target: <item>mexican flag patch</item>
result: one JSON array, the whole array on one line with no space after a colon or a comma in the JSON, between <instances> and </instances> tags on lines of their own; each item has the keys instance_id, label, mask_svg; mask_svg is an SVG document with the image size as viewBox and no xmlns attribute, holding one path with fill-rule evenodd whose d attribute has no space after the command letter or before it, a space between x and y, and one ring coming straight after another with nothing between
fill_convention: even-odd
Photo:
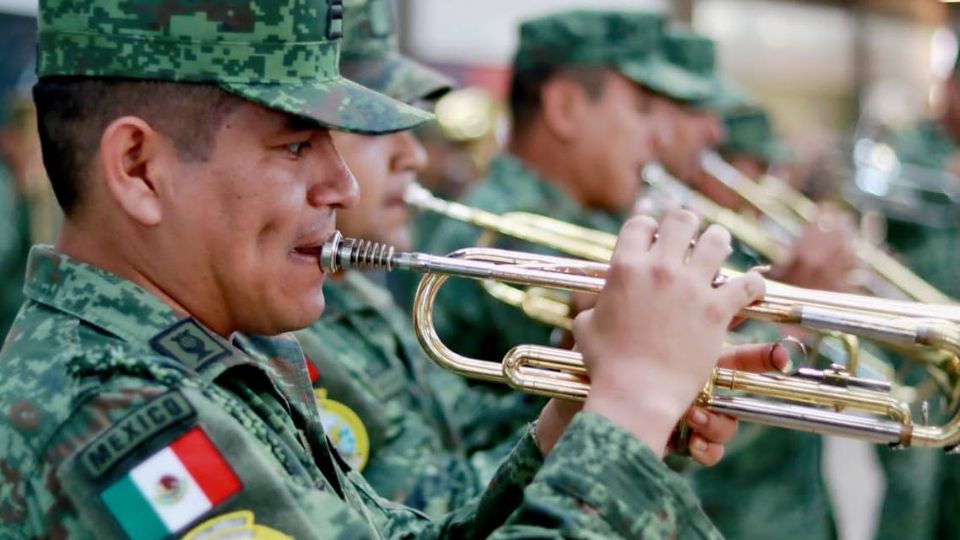
<instances>
[{"instance_id":1,"label":"mexican flag patch","mask_svg":"<svg viewBox=\"0 0 960 540\"><path fill-rule=\"evenodd\" d=\"M102 500L129 537L134 540L159 540L177 532L202 515L240 490L241 482L202 429L195 427L139 464L100 494Z\"/></svg>"}]
</instances>

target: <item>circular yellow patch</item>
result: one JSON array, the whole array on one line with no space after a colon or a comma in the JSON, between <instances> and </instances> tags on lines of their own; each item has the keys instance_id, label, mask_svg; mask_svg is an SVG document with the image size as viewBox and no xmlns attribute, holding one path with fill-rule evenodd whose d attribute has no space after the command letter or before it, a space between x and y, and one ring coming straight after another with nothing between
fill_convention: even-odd
<instances>
[{"instance_id":1,"label":"circular yellow patch","mask_svg":"<svg viewBox=\"0 0 960 540\"><path fill-rule=\"evenodd\" d=\"M359 416L343 403L327 398L326 389L318 388L315 392L320 412L321 422L327 435L345 460L356 471L361 472L368 461L370 448L369 435Z\"/></svg>"},{"instance_id":2,"label":"circular yellow patch","mask_svg":"<svg viewBox=\"0 0 960 540\"><path fill-rule=\"evenodd\" d=\"M241 510L218 516L203 522L187 533L182 539L187 540L293 540L293 538L267 526L255 524L253 511Z\"/></svg>"}]
</instances>

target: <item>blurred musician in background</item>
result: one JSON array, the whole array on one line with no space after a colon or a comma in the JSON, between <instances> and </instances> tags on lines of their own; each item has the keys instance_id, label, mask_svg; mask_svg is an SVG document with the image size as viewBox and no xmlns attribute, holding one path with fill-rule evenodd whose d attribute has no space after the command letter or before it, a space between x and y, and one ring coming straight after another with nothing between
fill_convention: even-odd
<instances>
[{"instance_id":1,"label":"blurred musician in background","mask_svg":"<svg viewBox=\"0 0 960 540\"><path fill-rule=\"evenodd\" d=\"M30 90L36 80L32 61L15 86L0 102L0 344L24 299L22 292L23 281L30 245L37 243L51 243L58 229L61 217L43 169L36 127L35 113Z\"/></svg>"},{"instance_id":2,"label":"blurred musician in background","mask_svg":"<svg viewBox=\"0 0 960 540\"><path fill-rule=\"evenodd\" d=\"M641 189L641 171L653 159L655 128L650 115L654 97L661 94L682 102L706 98L710 90L696 78L664 61L660 44L665 22L661 14L613 11L568 11L528 20L521 25L518 48L514 57L509 106L513 121L509 151L494 159L485 180L464 199L466 204L499 214L512 211L525 211L608 232L615 232L632 208ZM520 343L549 343L553 328L531 320L520 310L489 297L478 284L462 281L445 286L436 304L438 329L443 340L459 353L487 359L500 359L507 350ZM471 226L445 219L443 225L423 242L425 251L443 253L476 244L482 232ZM502 239L496 245L530 250L531 246Z\"/></svg>"},{"instance_id":3,"label":"blurred musician in background","mask_svg":"<svg viewBox=\"0 0 960 540\"><path fill-rule=\"evenodd\" d=\"M521 393L495 394L470 389L465 380L437 367L425 356L414 335L409 315L396 306L378 281L384 276L366 276L357 271L347 271L324 282L325 313L318 322L296 334L311 367L311 373L325 427L336 448L379 493L438 517L462 505L481 491L532 418L515 410L527 400ZM405 251L411 248L408 212L403 201L404 190L426 165L426 153L412 130L374 136L333 132L334 143L361 187L357 206L339 211L336 224L343 235L387 243ZM429 107L452 88L451 79L397 52L397 31L391 3L375 0L345 0L344 9L345 30L340 71L350 79L408 104Z\"/></svg>"},{"instance_id":4,"label":"blurred musician in background","mask_svg":"<svg viewBox=\"0 0 960 540\"><path fill-rule=\"evenodd\" d=\"M892 145L898 159L906 164L929 170L932 177L940 172L944 182L955 184L960 176L960 56L959 54L952 74L944 83L944 105L941 117L922 121L908 131L899 134ZM957 269L960 264L960 223L953 223L941 228L929 228L891 220L888 229L896 241L903 246L903 254L910 267L933 285L954 298L960 298L960 281L957 277ZM920 500L927 506L927 511L939 517L938 527L931 538L955 538L960 536L960 518L956 511L960 504L960 465L954 456L944 456L940 468L940 485L938 491ZM890 501L883 511L896 511L897 501ZM905 480L919 471L904 470L902 474ZM956 185L944 187L956 189Z\"/></svg>"}]
</instances>

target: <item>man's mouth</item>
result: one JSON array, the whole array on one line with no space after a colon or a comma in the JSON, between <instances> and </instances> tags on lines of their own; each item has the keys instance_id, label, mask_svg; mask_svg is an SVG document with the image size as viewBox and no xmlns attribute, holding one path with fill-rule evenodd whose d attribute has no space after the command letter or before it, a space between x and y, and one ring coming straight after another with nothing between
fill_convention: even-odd
<instances>
[{"instance_id":1,"label":"man's mouth","mask_svg":"<svg viewBox=\"0 0 960 540\"><path fill-rule=\"evenodd\" d=\"M319 264L318 259L320 255L322 247L327 240L333 235L333 231L326 231L322 233L313 234L301 240L292 250L292 254L297 258L307 260L313 264Z\"/></svg>"}]
</instances>

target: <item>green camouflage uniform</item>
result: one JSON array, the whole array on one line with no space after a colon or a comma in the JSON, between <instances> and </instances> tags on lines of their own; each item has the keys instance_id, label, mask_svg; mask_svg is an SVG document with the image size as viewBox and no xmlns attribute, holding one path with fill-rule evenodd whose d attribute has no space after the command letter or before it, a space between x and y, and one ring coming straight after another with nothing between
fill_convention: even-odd
<instances>
[{"instance_id":1,"label":"green camouflage uniform","mask_svg":"<svg viewBox=\"0 0 960 540\"><path fill-rule=\"evenodd\" d=\"M528 434L520 440L483 495L434 524L415 511L381 499L329 444L320 421L301 351L293 339L236 335L229 341L220 338L131 282L42 247L31 252L26 289L28 300L0 356L0 469L5 480L0 486L0 538L155 538L215 526L214 516L237 520L245 510L256 525L298 538L423 537L554 537L564 534L600 537L649 537L718 538L681 479L669 474L660 460L634 438L601 417L581 412L545 461ZM156 462L171 452L201 468L183 465L210 502L205 505L179 505L192 485L178 467ZM204 467L217 473L203 477ZM182 447L194 450L184 457Z\"/></svg>"},{"instance_id":2,"label":"green camouflage uniform","mask_svg":"<svg viewBox=\"0 0 960 540\"><path fill-rule=\"evenodd\" d=\"M606 67L641 85L679 100L703 99L710 88L665 61L659 49L664 23L662 16L642 12L572 11L530 20L522 24L513 66L515 70L557 68L568 65L586 65ZM548 344L552 328L532 320L519 309L502 303L486 294L476 282L451 279L438 294L435 319L440 336L457 353L498 361L514 344ZM617 232L625 216L581 206L547 179L538 177L528 165L511 156L503 155L492 161L486 179L463 201L468 205L499 214L516 211L529 212L607 232ZM471 226L445 219L435 231L419 231L421 247L427 252L444 253L477 244L482 232ZM498 247L528 250L539 248L507 239L497 240Z\"/></svg>"},{"instance_id":3,"label":"green camouflage uniform","mask_svg":"<svg viewBox=\"0 0 960 540\"><path fill-rule=\"evenodd\" d=\"M898 491L886 496L881 528L882 538L954 538L960 536L960 521L955 510L960 506L960 464L955 456L942 456L940 452L911 450L894 456L881 456L891 484L897 479L895 487ZM956 263L960 263L960 235L956 228L937 230L892 221L889 225L891 240L901 248L907 263L913 271L950 297L960 298L960 282L957 278ZM893 145L898 157L902 162L938 170L946 170L949 161L960 149L938 121L928 120L897 136ZM906 462L894 470L885 462L894 460ZM909 502L912 510L904 512L903 502Z\"/></svg>"},{"instance_id":4,"label":"green camouflage uniform","mask_svg":"<svg viewBox=\"0 0 960 540\"><path fill-rule=\"evenodd\" d=\"M325 307L323 319L296 334L311 367L326 428L338 449L380 494L439 517L481 492L528 418L514 413L511 406L528 398L514 392L500 398L485 392L471 391L464 380L431 364L416 341L410 319L394 305L387 291L359 273L348 270L340 280L324 283ZM437 96L451 87L449 79L398 53L392 13L388 2L359 0L345 2L345 30L341 70L351 80L410 104Z\"/></svg>"},{"instance_id":5,"label":"green camouflage uniform","mask_svg":"<svg viewBox=\"0 0 960 540\"><path fill-rule=\"evenodd\" d=\"M437 367L426 358L411 331L411 320L394 305L388 293L357 272L347 272L341 281L324 284L326 306L322 320L296 334L311 367L315 387L320 391L320 405L328 432L335 430L334 445L380 494L422 510L435 518L460 506L482 490L517 437L513 436L529 418L513 410L527 399L520 393L501 397L470 389L464 380ZM330 408L328 399L338 402Z\"/></svg>"},{"instance_id":6,"label":"green camouflage uniform","mask_svg":"<svg viewBox=\"0 0 960 540\"><path fill-rule=\"evenodd\" d=\"M634 437L598 415L580 413L545 460L528 433L519 442L482 495L434 524L417 512L380 498L327 442L301 351L294 339L240 335L223 340L130 281L41 246L30 253L25 290L27 299L0 356L0 538L113 538L156 539L169 537L344 538L446 537L720 538L683 482ZM40 75L130 76L215 82L245 97L340 128L373 133L405 129L429 116L341 80L333 64L338 54L340 2L257 0L245 2L123 2L68 2L40 0Z\"/></svg>"},{"instance_id":7,"label":"green camouflage uniform","mask_svg":"<svg viewBox=\"0 0 960 540\"><path fill-rule=\"evenodd\" d=\"M693 469L689 476L704 509L725 537L734 540L763 538L825 540L836 537L827 490L821 474L822 441L820 437L806 433L755 425L743 424L737 437L726 449L723 460L714 467ZM714 95L696 105L715 111L727 111L744 100L717 74L715 42L703 36L686 30L675 30L667 33L664 45L667 57L679 66L697 74L714 89ZM743 152L748 144L759 140L751 133L757 127L752 121L728 123L727 142ZM782 337L774 326L758 323L746 323L736 332L750 341L775 341ZM730 261L745 269L758 263L739 246ZM751 147L749 153L756 153L757 149Z\"/></svg>"},{"instance_id":8,"label":"green camouflage uniform","mask_svg":"<svg viewBox=\"0 0 960 540\"><path fill-rule=\"evenodd\" d=\"M960 148L944 127L939 120L923 120L910 128L896 135L891 145L900 161L905 164L929 169L933 171L948 171L951 158L960 153ZM936 273L950 270L940 270L941 267L948 267L948 261L935 256L929 257L926 253L937 254L956 233L957 223L947 229L936 228L892 218L888 220L887 241L896 250L907 254L911 262L916 258L917 271ZM931 192L925 192L923 204L936 205L947 205L952 203L944 196L938 196ZM944 289L951 288L956 290L956 283L950 283Z\"/></svg>"},{"instance_id":9,"label":"green camouflage uniform","mask_svg":"<svg viewBox=\"0 0 960 540\"><path fill-rule=\"evenodd\" d=\"M12 177L8 169L0 163L0 342L1 344L23 301L22 287L26 258L30 247L29 224L25 201L16 193Z\"/></svg>"},{"instance_id":10,"label":"green camouflage uniform","mask_svg":"<svg viewBox=\"0 0 960 540\"><path fill-rule=\"evenodd\" d=\"M548 344L553 327L530 319L520 309L501 302L488 295L478 283L472 280L450 280L444 285L435 302L434 321L439 335L450 348L458 353L485 359L500 359L513 346L521 344ZM500 155L492 162L486 178L464 200L464 204L499 214L516 211L535 213L590 228L616 233L624 217L582 207L552 184L540 178L520 161L508 155ZM433 253L447 253L463 247L477 245L482 232L472 226L446 219L425 246L425 251ZM544 250L512 239L497 240L497 247L524 250Z\"/></svg>"},{"instance_id":11,"label":"green camouflage uniform","mask_svg":"<svg viewBox=\"0 0 960 540\"><path fill-rule=\"evenodd\" d=\"M745 156L758 160L768 166L783 161L789 153L789 149L785 147L773 129L769 116L765 110L755 106L735 107L723 112L723 119L726 132L726 139L720 149L721 155L726 157Z\"/></svg>"}]
</instances>

